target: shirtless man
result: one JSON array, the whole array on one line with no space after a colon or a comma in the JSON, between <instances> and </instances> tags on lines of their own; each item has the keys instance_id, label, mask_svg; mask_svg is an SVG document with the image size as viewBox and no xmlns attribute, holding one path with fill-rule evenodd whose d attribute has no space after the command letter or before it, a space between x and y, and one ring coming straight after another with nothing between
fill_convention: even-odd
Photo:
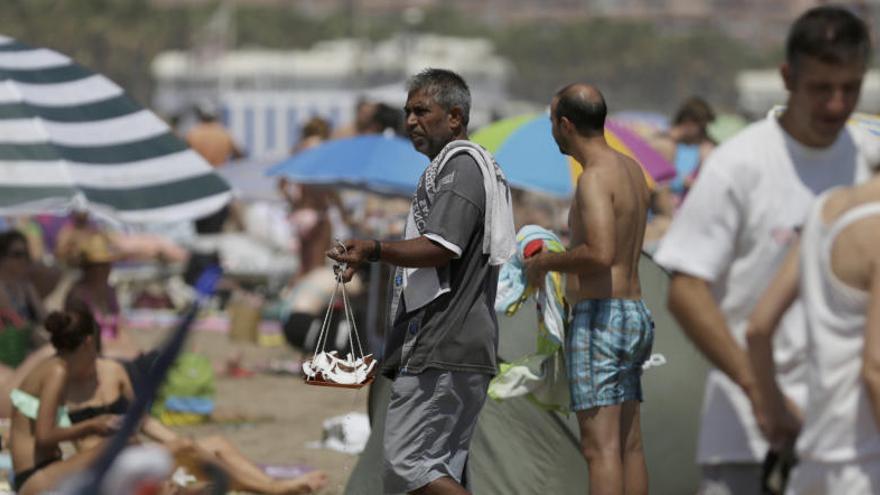
<instances>
[{"instance_id":1,"label":"shirtless man","mask_svg":"<svg viewBox=\"0 0 880 495\"><path fill-rule=\"evenodd\" d=\"M230 134L217 119L217 109L208 104L202 104L195 109L200 122L192 128L186 135L186 141L189 146L198 153L215 168L223 166L230 160L244 157L243 151L238 147Z\"/></svg>"},{"instance_id":2,"label":"shirtless man","mask_svg":"<svg viewBox=\"0 0 880 495\"><path fill-rule=\"evenodd\" d=\"M653 341L652 316L641 300L638 266L649 201L649 192L640 166L631 159L613 150L604 139L605 103L599 90L587 84L573 84L558 91L551 104L552 132L561 152L571 156L585 167L578 181L570 214L571 248L567 253L542 253L527 261L526 273L531 286L541 282L547 271L570 273L567 298L572 307L573 317L566 344L566 358L570 383L572 410L576 412L580 428L582 452L589 466L590 494L643 494L648 492L647 472L642 448L639 415L642 393L640 380L642 365L650 354Z\"/></svg>"}]
</instances>

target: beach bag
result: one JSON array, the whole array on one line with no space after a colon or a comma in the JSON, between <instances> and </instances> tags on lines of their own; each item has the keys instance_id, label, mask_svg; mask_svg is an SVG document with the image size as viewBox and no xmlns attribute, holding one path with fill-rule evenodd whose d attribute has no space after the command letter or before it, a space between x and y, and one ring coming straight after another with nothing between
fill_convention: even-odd
<instances>
[{"instance_id":1,"label":"beach bag","mask_svg":"<svg viewBox=\"0 0 880 495\"><path fill-rule=\"evenodd\" d=\"M152 407L152 414L167 424L174 424L178 416L182 414L191 420L195 418L201 421L187 421L187 425L207 420L213 410L213 402L215 395L215 374L211 361L206 357L196 353L186 352L181 354L169 370L164 381L157 394L157 398ZM187 404L187 399L192 399L189 403L198 404L192 411L180 410L180 404ZM204 407L209 403L211 407Z\"/></svg>"},{"instance_id":2,"label":"beach bag","mask_svg":"<svg viewBox=\"0 0 880 495\"><path fill-rule=\"evenodd\" d=\"M13 368L18 367L26 358L30 350L32 328L27 324L17 315L8 311L0 311L0 363Z\"/></svg>"},{"instance_id":3,"label":"beach bag","mask_svg":"<svg viewBox=\"0 0 880 495\"><path fill-rule=\"evenodd\" d=\"M229 317L229 337L231 341L243 341L255 343L258 342L259 333L258 328L262 318L262 309L265 301L261 296L240 291L236 291L232 295L227 305L227 310Z\"/></svg>"}]
</instances>

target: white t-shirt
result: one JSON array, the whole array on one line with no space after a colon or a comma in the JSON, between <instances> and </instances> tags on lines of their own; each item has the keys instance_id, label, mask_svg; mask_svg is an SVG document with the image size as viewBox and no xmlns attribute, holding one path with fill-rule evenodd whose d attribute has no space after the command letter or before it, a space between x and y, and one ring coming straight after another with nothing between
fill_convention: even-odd
<instances>
[{"instance_id":1,"label":"white t-shirt","mask_svg":"<svg viewBox=\"0 0 880 495\"><path fill-rule=\"evenodd\" d=\"M660 245L655 260L670 271L678 271L707 280L735 339L744 347L747 320L758 299L774 276L816 196L831 187L863 181L869 174L868 164L880 161L880 141L863 129L848 126L831 146L821 149L808 148L795 140L781 128L775 115L751 125L716 149L706 161L698 178ZM761 462L768 447L756 425L748 399L740 389L720 371L712 370L707 377L697 455L699 464L715 464L733 462ZM806 394L804 360L805 333L803 309L797 302L783 319L774 339L774 353L780 384L786 394L800 406L804 407Z\"/></svg>"},{"instance_id":2,"label":"white t-shirt","mask_svg":"<svg viewBox=\"0 0 880 495\"><path fill-rule=\"evenodd\" d=\"M880 216L880 202L865 203L849 210L828 225L822 221L822 207L829 194L825 193L817 200L802 235L800 291L807 319L807 381L809 386L807 407L804 413L804 426L797 443L798 455L802 460L833 463L862 461L880 455L880 436L866 388L861 376L869 294L845 284L835 275L831 266L831 252L835 239L843 229L864 218Z\"/></svg>"}]
</instances>

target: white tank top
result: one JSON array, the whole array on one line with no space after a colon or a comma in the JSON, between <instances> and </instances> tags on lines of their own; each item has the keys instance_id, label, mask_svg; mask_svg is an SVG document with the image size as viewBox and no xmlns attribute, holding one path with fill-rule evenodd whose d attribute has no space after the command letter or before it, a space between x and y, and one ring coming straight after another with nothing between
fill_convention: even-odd
<instances>
[{"instance_id":1,"label":"white tank top","mask_svg":"<svg viewBox=\"0 0 880 495\"><path fill-rule=\"evenodd\" d=\"M829 225L822 222L822 211L829 191L818 198L810 212L802 235L800 292L807 318L807 351L808 398L803 429L797 443L798 454L803 459L821 462L847 462L880 454L880 437L861 374L868 293L845 284L834 273L831 266L831 252L834 240L844 228L859 220L880 214L880 202L871 202L850 209Z\"/></svg>"}]
</instances>

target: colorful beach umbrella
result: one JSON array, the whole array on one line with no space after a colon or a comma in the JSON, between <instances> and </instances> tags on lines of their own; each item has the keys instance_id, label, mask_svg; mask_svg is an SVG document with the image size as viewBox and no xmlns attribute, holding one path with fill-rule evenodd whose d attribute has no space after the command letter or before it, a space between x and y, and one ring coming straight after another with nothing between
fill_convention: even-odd
<instances>
[{"instance_id":1,"label":"colorful beach umbrella","mask_svg":"<svg viewBox=\"0 0 880 495\"><path fill-rule=\"evenodd\" d=\"M872 134L876 136L880 136L880 116L872 114L858 112L852 114L850 118L850 123L858 125L868 130Z\"/></svg>"},{"instance_id":2,"label":"colorful beach umbrella","mask_svg":"<svg viewBox=\"0 0 880 495\"><path fill-rule=\"evenodd\" d=\"M377 193L410 196L414 191L420 176L429 163L427 157L416 151L409 140L395 136L367 135L329 141L301 152L268 169L267 174L271 176L281 175L301 183L334 184L366 190Z\"/></svg>"},{"instance_id":3,"label":"colorful beach umbrella","mask_svg":"<svg viewBox=\"0 0 880 495\"><path fill-rule=\"evenodd\" d=\"M512 186L562 197L570 196L574 184L582 169L576 161L560 153L551 133L551 123L547 114L530 114L502 120L485 127L472 135L472 140L480 144L494 154ZM613 148L633 158L641 164L649 183L653 186L654 181L663 181L675 176L675 167L634 131L612 120L606 120L605 138Z\"/></svg>"},{"instance_id":4,"label":"colorful beach umbrella","mask_svg":"<svg viewBox=\"0 0 880 495\"><path fill-rule=\"evenodd\" d=\"M634 131L639 135L643 137L648 137L661 132L668 130L669 126L669 120L667 116L658 112L634 110L626 110L611 114L609 118L615 122L621 124Z\"/></svg>"},{"instance_id":5,"label":"colorful beach umbrella","mask_svg":"<svg viewBox=\"0 0 880 495\"><path fill-rule=\"evenodd\" d=\"M75 203L127 222L162 222L194 219L213 213L229 201L231 196L228 184L214 172L213 168L172 133L168 126L154 114L138 105L110 80L78 65L65 55L46 49L33 47L0 35L0 215L29 214L65 210Z\"/></svg>"}]
</instances>

